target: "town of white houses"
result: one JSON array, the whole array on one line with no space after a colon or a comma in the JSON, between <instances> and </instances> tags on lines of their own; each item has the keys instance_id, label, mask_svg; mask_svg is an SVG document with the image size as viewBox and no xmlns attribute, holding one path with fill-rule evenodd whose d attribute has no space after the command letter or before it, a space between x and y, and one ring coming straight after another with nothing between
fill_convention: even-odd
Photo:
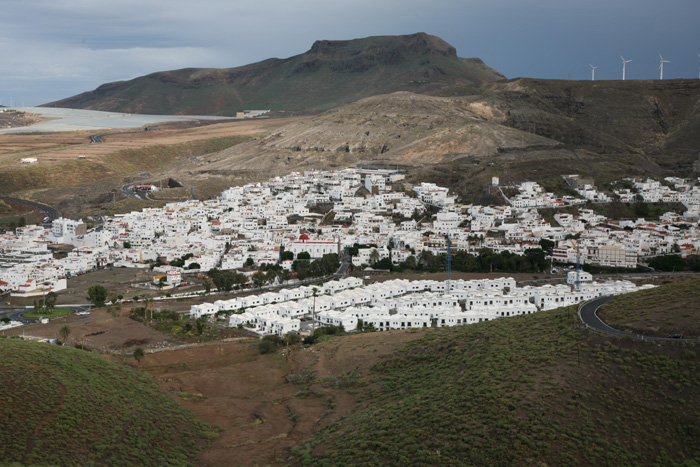
<instances>
[{"instance_id":1,"label":"town of white houses","mask_svg":"<svg viewBox=\"0 0 700 467\"><path fill-rule=\"evenodd\" d=\"M600 191L589 181L575 175L563 176L569 195L553 194L534 181L502 187L497 177L493 177L491 190L503 198L505 204L485 206L462 204L448 189L431 183L408 184L400 171L350 168L337 171L306 171L243 186L231 187L212 200L178 202L90 221L57 218L50 227L28 225L0 235L0 290L13 296L36 297L68 288L70 278L104 268L141 268L151 272L160 298L199 297L188 313L195 318L206 316L265 335L308 331L315 326L338 325L349 331L364 327L381 330L460 325L530 313L586 301L599 296L620 294L654 286L626 280L594 280L590 267L635 271L652 268L656 257L687 257L700 249L700 186L695 181L670 176L663 180L623 179ZM486 266L502 271L539 273L550 279L547 283L524 285L509 277L472 280L450 280L450 271L470 272ZM599 207L613 204L638 207L659 202L675 203L679 212L661 212L656 218L608 219ZM227 287L207 286L192 292L178 294L178 287L211 272L236 271ZM407 280L399 277L376 283L373 275L386 270L446 272L444 280ZM58 259L49 247L53 244L71 245L73 250ZM256 293L230 298L216 295L245 288ZM14 321L2 324L3 329L22 325ZM130 301L130 296L112 300Z\"/></svg>"}]
</instances>

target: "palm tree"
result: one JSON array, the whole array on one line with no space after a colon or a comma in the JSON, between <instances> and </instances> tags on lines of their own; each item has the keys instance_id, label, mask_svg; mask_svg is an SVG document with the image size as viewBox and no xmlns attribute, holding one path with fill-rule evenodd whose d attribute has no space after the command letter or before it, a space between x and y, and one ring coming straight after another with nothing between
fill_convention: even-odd
<instances>
[{"instance_id":1,"label":"palm tree","mask_svg":"<svg viewBox=\"0 0 700 467\"><path fill-rule=\"evenodd\" d=\"M373 249L369 256L370 260L371 263L374 264L379 261L379 257L380 255L377 249Z\"/></svg>"},{"instance_id":2,"label":"palm tree","mask_svg":"<svg viewBox=\"0 0 700 467\"><path fill-rule=\"evenodd\" d=\"M70 327L66 324L64 326L60 328L59 333L64 343L68 337L70 335L71 331Z\"/></svg>"}]
</instances>

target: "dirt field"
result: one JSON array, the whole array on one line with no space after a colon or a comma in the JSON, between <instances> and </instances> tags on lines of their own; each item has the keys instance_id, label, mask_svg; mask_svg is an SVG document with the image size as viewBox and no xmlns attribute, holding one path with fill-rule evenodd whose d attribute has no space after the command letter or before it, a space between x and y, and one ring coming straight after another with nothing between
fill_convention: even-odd
<instances>
[{"instance_id":1,"label":"dirt field","mask_svg":"<svg viewBox=\"0 0 700 467\"><path fill-rule=\"evenodd\" d=\"M364 380L371 365L391 355L398 346L423 335L423 331L410 332L384 332L379 340L376 333L349 336L334 339L315 345L312 349L295 351L288 360L283 354L259 355L254 341L148 354L140 363L141 369L157 378L163 390L204 421L221 428L220 437L212 442L211 446L199 455L197 465L205 466L267 465L286 461L291 447L306 439L333 420L348 414L359 404L368 403L358 400L358 392L351 387L335 389L329 384L328 378L345 376L352 372L358 372ZM294 384L285 379L289 374L311 374L315 384Z\"/></svg>"},{"instance_id":2,"label":"dirt field","mask_svg":"<svg viewBox=\"0 0 700 467\"><path fill-rule=\"evenodd\" d=\"M73 344L83 344L87 347L97 349L103 352L120 352L125 349L137 345L148 348L164 342L171 344L178 344L167 336L144 324L128 318L128 308L122 308L113 315L103 308L92 311L90 315L77 315L73 314L50 320L49 324L35 324L12 329L4 332L8 335L25 335L60 339L59 332L60 328L67 324L71 331L67 341Z\"/></svg>"},{"instance_id":3,"label":"dirt field","mask_svg":"<svg viewBox=\"0 0 700 467\"><path fill-rule=\"evenodd\" d=\"M20 163L19 158L36 157L39 165L44 166L75 159L79 156L84 156L88 159L98 159L104 155L124 149L135 149L150 145L161 144L166 145L233 135L242 136L257 134L297 121L304 117L291 117L259 120L244 120L193 127L181 124L170 124L158 125L162 130L145 132L138 128L123 131L135 131L131 133L103 136L104 143L91 144L90 135L101 132L95 130L58 133L44 133L38 134L26 133L0 134L0 169L5 170L19 170L27 166Z\"/></svg>"}]
</instances>

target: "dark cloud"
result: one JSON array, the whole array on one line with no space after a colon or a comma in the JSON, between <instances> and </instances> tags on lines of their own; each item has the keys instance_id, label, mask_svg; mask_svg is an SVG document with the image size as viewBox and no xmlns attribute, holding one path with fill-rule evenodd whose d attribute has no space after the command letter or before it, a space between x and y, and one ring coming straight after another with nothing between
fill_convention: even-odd
<instances>
[{"instance_id":1,"label":"dark cloud","mask_svg":"<svg viewBox=\"0 0 700 467\"><path fill-rule=\"evenodd\" d=\"M273 57L282 58L302 53L317 39L347 39L377 35L407 34L422 31L442 37L456 47L460 56L479 57L509 77L524 76L581 79L590 79L589 63L597 64L596 79L620 79L619 54L632 59L627 72L630 79L658 78L658 52L672 62L665 67L665 77L698 78L700 34L695 23L700 16L700 2L693 0L672 0L665 2L645 0L590 1L573 3L566 0L535 0L528 2L512 0L403 0L336 2L314 0L238 2L214 0L152 0L148 2L133 0L5 0L0 18L0 99L4 102L24 100L27 105L47 102L88 90L106 82L128 79L156 71L188 67L233 67Z\"/></svg>"}]
</instances>

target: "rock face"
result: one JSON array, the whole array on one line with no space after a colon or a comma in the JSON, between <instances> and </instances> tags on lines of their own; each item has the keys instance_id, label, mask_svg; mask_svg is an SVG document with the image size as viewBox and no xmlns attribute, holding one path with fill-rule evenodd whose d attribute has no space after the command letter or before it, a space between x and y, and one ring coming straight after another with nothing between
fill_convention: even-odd
<instances>
[{"instance_id":1,"label":"rock face","mask_svg":"<svg viewBox=\"0 0 700 467\"><path fill-rule=\"evenodd\" d=\"M488 67L479 58L465 59L458 57L456 49L441 39L424 33L402 36L380 36L344 41L317 40L306 53L285 59L271 59L242 67L223 69L201 69L193 68L155 73L124 82L107 83L92 91L45 105L50 106L136 113L232 115L245 109L265 109L295 111L325 110L370 96L404 90L419 93L432 93L448 87L489 82L505 77Z\"/></svg>"}]
</instances>

